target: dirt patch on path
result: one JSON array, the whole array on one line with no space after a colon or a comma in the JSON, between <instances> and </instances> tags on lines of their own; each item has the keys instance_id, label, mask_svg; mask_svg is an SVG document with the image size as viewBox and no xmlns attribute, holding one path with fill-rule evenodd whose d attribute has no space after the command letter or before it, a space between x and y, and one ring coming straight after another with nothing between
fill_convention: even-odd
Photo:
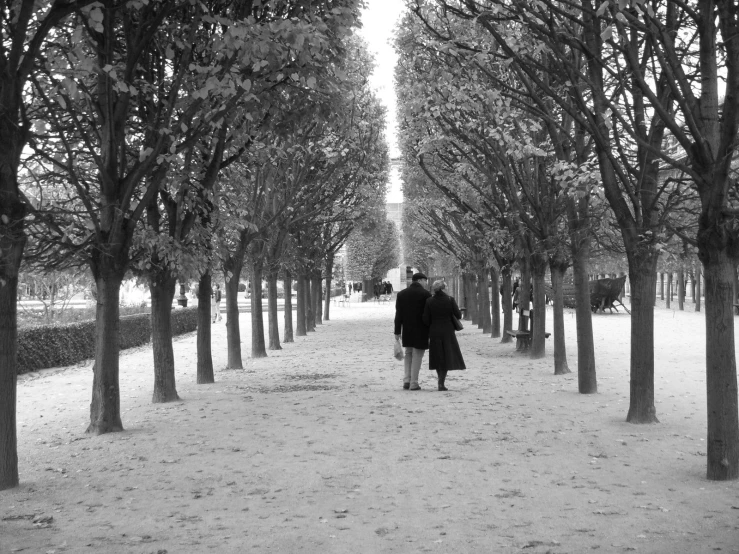
<instances>
[{"instance_id":1,"label":"dirt patch on path","mask_svg":"<svg viewBox=\"0 0 739 554\"><path fill-rule=\"evenodd\" d=\"M392 304L332 306L331 321L263 359L247 360L245 371L217 371L215 385L195 385L195 335L185 335L174 342L181 402L151 405L152 367L150 348L125 352L121 359L122 414L125 432L95 437L86 435L92 375L88 365L44 371L21 377L17 393L21 487L0 493L0 552L58 553L345 552L542 553L617 552L678 553L739 552L739 483L712 483L705 479L705 386L702 314L657 310L656 387L658 425L636 426L624 422L628 404L629 315L595 315L599 395L578 395L576 374L554 377L550 341L546 359L533 361L468 324L459 339L469 371L449 373L447 394L435 390L435 373L422 369L421 392L402 391L402 364L392 359ZM225 325L213 328L214 367L225 367ZM566 315L570 368L576 370L574 315ZM242 333L248 347L249 315L241 317Z\"/></svg>"}]
</instances>

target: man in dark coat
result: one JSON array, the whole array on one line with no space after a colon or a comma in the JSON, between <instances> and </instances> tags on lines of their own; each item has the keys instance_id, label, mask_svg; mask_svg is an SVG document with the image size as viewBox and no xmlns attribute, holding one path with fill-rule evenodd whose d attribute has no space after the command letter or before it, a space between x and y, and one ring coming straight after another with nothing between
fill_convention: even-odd
<instances>
[{"instance_id":1,"label":"man in dark coat","mask_svg":"<svg viewBox=\"0 0 739 554\"><path fill-rule=\"evenodd\" d=\"M396 298L396 310L394 322L394 332L396 340L402 340L402 345L405 350L404 366L405 370L404 379L404 389L419 390L418 378L424 354L429 342L429 328L423 323L422 318L426 301L432 295L425 287L428 281L426 276L421 273L417 273L412 276L412 284L404 290L399 291Z\"/></svg>"}]
</instances>

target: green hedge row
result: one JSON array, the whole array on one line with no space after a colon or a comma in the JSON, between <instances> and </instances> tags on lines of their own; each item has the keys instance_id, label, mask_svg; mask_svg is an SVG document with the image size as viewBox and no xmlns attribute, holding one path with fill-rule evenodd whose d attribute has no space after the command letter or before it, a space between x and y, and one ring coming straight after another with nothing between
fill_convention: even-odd
<instances>
[{"instance_id":1,"label":"green hedge row","mask_svg":"<svg viewBox=\"0 0 739 554\"><path fill-rule=\"evenodd\" d=\"M95 357L95 320L61 325L42 325L20 329L18 333L18 373L21 374L45 368L67 366ZM151 337L151 325L150 314L139 314L120 317L120 346L122 350L147 344ZM174 336L197 330L197 307L172 311L172 332Z\"/></svg>"}]
</instances>

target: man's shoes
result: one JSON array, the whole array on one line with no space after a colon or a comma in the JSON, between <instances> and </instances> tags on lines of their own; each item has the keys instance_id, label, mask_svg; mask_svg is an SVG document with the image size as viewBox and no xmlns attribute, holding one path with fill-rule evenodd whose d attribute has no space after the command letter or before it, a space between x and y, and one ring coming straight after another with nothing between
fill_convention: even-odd
<instances>
[{"instance_id":1,"label":"man's shoes","mask_svg":"<svg viewBox=\"0 0 739 554\"><path fill-rule=\"evenodd\" d=\"M407 390L410 389L410 383L404 383L403 385L403 389Z\"/></svg>"},{"instance_id":2,"label":"man's shoes","mask_svg":"<svg viewBox=\"0 0 739 554\"><path fill-rule=\"evenodd\" d=\"M410 390L413 391L417 390L421 390L421 387L418 385L417 385L410 387Z\"/></svg>"},{"instance_id":3,"label":"man's shoes","mask_svg":"<svg viewBox=\"0 0 739 554\"><path fill-rule=\"evenodd\" d=\"M448 391L448 387L447 389L444 385L439 385L438 388L439 391Z\"/></svg>"}]
</instances>

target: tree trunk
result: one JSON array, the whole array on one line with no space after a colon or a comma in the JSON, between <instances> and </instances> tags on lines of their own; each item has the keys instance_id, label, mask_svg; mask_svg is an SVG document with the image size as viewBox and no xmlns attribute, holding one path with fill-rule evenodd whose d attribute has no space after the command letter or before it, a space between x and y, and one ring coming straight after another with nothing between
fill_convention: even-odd
<instances>
[{"instance_id":1,"label":"tree trunk","mask_svg":"<svg viewBox=\"0 0 739 554\"><path fill-rule=\"evenodd\" d=\"M283 281L285 293L284 316L284 343L290 343L294 342L293 330L292 307L292 276L290 271L286 270L284 272L284 281Z\"/></svg>"},{"instance_id":2,"label":"tree trunk","mask_svg":"<svg viewBox=\"0 0 739 554\"><path fill-rule=\"evenodd\" d=\"M315 273L314 273L311 279L311 286L313 303L314 325L323 324L322 317L322 281L320 271Z\"/></svg>"},{"instance_id":3,"label":"tree trunk","mask_svg":"<svg viewBox=\"0 0 739 554\"><path fill-rule=\"evenodd\" d=\"M664 300L665 296L665 274L664 272L660 272L659 277L660 275L660 296L661 300Z\"/></svg>"},{"instance_id":4,"label":"tree trunk","mask_svg":"<svg viewBox=\"0 0 739 554\"><path fill-rule=\"evenodd\" d=\"M92 399L90 407L90 423L85 433L97 434L96 435L123 430L120 411L119 367L120 333L119 305L120 301L120 286L125 272L106 270L99 272L96 278L97 295L95 353Z\"/></svg>"},{"instance_id":5,"label":"tree trunk","mask_svg":"<svg viewBox=\"0 0 739 554\"><path fill-rule=\"evenodd\" d=\"M473 325L477 325L478 321L478 308L477 289L477 285L474 273L465 273L465 291L467 311L465 319L469 318L470 323Z\"/></svg>"},{"instance_id":6,"label":"tree trunk","mask_svg":"<svg viewBox=\"0 0 739 554\"><path fill-rule=\"evenodd\" d=\"M705 273L706 337L707 434L707 478L711 480L726 480L739 478L739 420L737 398L737 374L735 348L733 302L734 261L727 255L726 249L702 238L699 230L699 250Z\"/></svg>"},{"instance_id":7,"label":"tree trunk","mask_svg":"<svg viewBox=\"0 0 739 554\"><path fill-rule=\"evenodd\" d=\"M554 354L554 375L561 375L571 373L568 366L566 354L566 343L564 331L563 279L566 270L564 266L557 264L550 264L550 271L553 294L553 330Z\"/></svg>"},{"instance_id":8,"label":"tree trunk","mask_svg":"<svg viewBox=\"0 0 739 554\"><path fill-rule=\"evenodd\" d=\"M691 270L690 275L689 273L690 285L691 295L691 299L695 304L695 275L694 271Z\"/></svg>"},{"instance_id":9,"label":"tree trunk","mask_svg":"<svg viewBox=\"0 0 739 554\"><path fill-rule=\"evenodd\" d=\"M314 309L315 305L311 291L311 273L307 273L302 277L303 289L304 287L305 309L305 323L307 332L313 332L316 330Z\"/></svg>"},{"instance_id":10,"label":"tree trunk","mask_svg":"<svg viewBox=\"0 0 739 554\"><path fill-rule=\"evenodd\" d=\"M162 403L180 400L176 390L175 367L172 340L171 313L176 284L176 277L173 277L169 271L165 271L153 273L150 279L151 309L152 343L154 370L154 385L152 403Z\"/></svg>"},{"instance_id":11,"label":"tree trunk","mask_svg":"<svg viewBox=\"0 0 739 554\"><path fill-rule=\"evenodd\" d=\"M545 357L546 343L545 333L546 325L546 312L545 289L544 284L547 265L546 259L543 254L537 253L531 256L531 273L533 284L533 304L532 309L534 314L534 318L531 327L532 336L530 353L529 354L532 359L537 359Z\"/></svg>"},{"instance_id":12,"label":"tree trunk","mask_svg":"<svg viewBox=\"0 0 739 554\"><path fill-rule=\"evenodd\" d=\"M667 282L666 307L668 309L669 309L671 305L672 293L672 273L670 272L668 273Z\"/></svg>"},{"instance_id":13,"label":"tree trunk","mask_svg":"<svg viewBox=\"0 0 739 554\"><path fill-rule=\"evenodd\" d=\"M325 285L326 291L324 305L324 318L327 322L329 319L329 311L331 302L332 282L332 276L334 260L334 254L328 254L326 260L326 270ZM342 294L344 292L342 289Z\"/></svg>"},{"instance_id":14,"label":"tree trunk","mask_svg":"<svg viewBox=\"0 0 739 554\"><path fill-rule=\"evenodd\" d=\"M297 298L296 325L295 336L307 336L307 329L306 325L307 321L306 308L305 281L305 276L302 271L298 273L297 280Z\"/></svg>"},{"instance_id":15,"label":"tree trunk","mask_svg":"<svg viewBox=\"0 0 739 554\"><path fill-rule=\"evenodd\" d=\"M685 288L685 273L682 268L678 270L678 308L680 311L684 311Z\"/></svg>"},{"instance_id":16,"label":"tree trunk","mask_svg":"<svg viewBox=\"0 0 739 554\"><path fill-rule=\"evenodd\" d=\"M472 309L473 297L471 287L471 276L466 270L462 274L462 295L463 305L465 309L463 313L463 319L466 321L471 321L473 308Z\"/></svg>"},{"instance_id":17,"label":"tree trunk","mask_svg":"<svg viewBox=\"0 0 739 554\"><path fill-rule=\"evenodd\" d=\"M592 394L597 393L597 382L592 321L592 314L590 306L590 300L588 270L590 251L590 242L585 233L579 231L573 234L573 282L575 290L577 351L578 351L578 389L580 394Z\"/></svg>"},{"instance_id":18,"label":"tree trunk","mask_svg":"<svg viewBox=\"0 0 739 554\"><path fill-rule=\"evenodd\" d=\"M656 285L656 271L657 255L650 251L645 253L632 252L629 257L629 277L632 288L631 311L630 403L626 421L632 423L658 423L654 401L654 309ZM668 274L668 284L672 275Z\"/></svg>"},{"instance_id":19,"label":"tree trunk","mask_svg":"<svg viewBox=\"0 0 739 554\"><path fill-rule=\"evenodd\" d=\"M702 289L703 288L701 283L702 279L702 269L698 268L696 272L696 306L695 311L700 313L701 309Z\"/></svg>"},{"instance_id":20,"label":"tree trunk","mask_svg":"<svg viewBox=\"0 0 739 554\"><path fill-rule=\"evenodd\" d=\"M3 200L0 211L4 216L10 211L12 224L7 225L0 220L0 491L17 486L19 482L17 447L16 399L17 383L17 323L18 273L26 240L23 230L22 214L19 219L16 215L24 213L19 203L14 205ZM16 208L19 213L15 213L10 207Z\"/></svg>"},{"instance_id":21,"label":"tree trunk","mask_svg":"<svg viewBox=\"0 0 739 554\"><path fill-rule=\"evenodd\" d=\"M16 101L21 99L21 87L15 78L19 73L11 64L3 70L6 81L3 86L4 100L1 107L0 128L0 491L19 485L17 442L16 404L17 400L17 321L18 275L27 238L23 228L27 207L20 199L17 175L21 154L27 139L25 127L21 125L20 110Z\"/></svg>"},{"instance_id":22,"label":"tree trunk","mask_svg":"<svg viewBox=\"0 0 739 554\"><path fill-rule=\"evenodd\" d=\"M209 384L214 383L214 375L211 346L211 322L210 305L212 288L211 283L211 274L209 269L199 278L198 293L198 300L197 317L198 321L197 332L197 376L196 380L197 384Z\"/></svg>"},{"instance_id":23,"label":"tree trunk","mask_svg":"<svg viewBox=\"0 0 739 554\"><path fill-rule=\"evenodd\" d=\"M251 264L252 268L251 276L252 280L251 309L251 323L252 333L251 358L262 358L267 356L264 333L262 294L263 264L261 258L253 259Z\"/></svg>"},{"instance_id":24,"label":"tree trunk","mask_svg":"<svg viewBox=\"0 0 739 554\"><path fill-rule=\"evenodd\" d=\"M511 271L508 266L504 266L501 271L502 281L502 293L501 297L502 301L503 323L503 331L501 338L501 343L508 343L512 341L512 338L505 331L513 329L512 291L511 275Z\"/></svg>"},{"instance_id":25,"label":"tree trunk","mask_svg":"<svg viewBox=\"0 0 739 554\"><path fill-rule=\"evenodd\" d=\"M492 316L491 325L491 338L496 338L500 337L501 331L500 325L501 325L500 315L501 309L501 303L499 283L499 273L495 268L491 268L490 271L491 293L491 312Z\"/></svg>"},{"instance_id":26,"label":"tree trunk","mask_svg":"<svg viewBox=\"0 0 739 554\"><path fill-rule=\"evenodd\" d=\"M518 325L519 330L530 330L530 328L527 317L526 319L523 312L530 309L531 270L529 257L525 255L525 259L520 260L521 274L518 299L519 299L518 306L519 310Z\"/></svg>"},{"instance_id":27,"label":"tree trunk","mask_svg":"<svg viewBox=\"0 0 739 554\"><path fill-rule=\"evenodd\" d=\"M271 270L268 275L268 339L269 343L267 348L270 350L281 350L278 322L278 308L277 303L278 297L277 290L278 274L277 270Z\"/></svg>"},{"instance_id":28,"label":"tree trunk","mask_svg":"<svg viewBox=\"0 0 739 554\"><path fill-rule=\"evenodd\" d=\"M490 298L490 294L488 276L488 270L484 268L478 277L478 282L480 285L478 292L478 299L480 299L480 315L481 327L485 334L490 334L492 330Z\"/></svg>"},{"instance_id":29,"label":"tree trunk","mask_svg":"<svg viewBox=\"0 0 739 554\"><path fill-rule=\"evenodd\" d=\"M362 284L362 301L371 301L374 297L374 279L363 279Z\"/></svg>"},{"instance_id":30,"label":"tree trunk","mask_svg":"<svg viewBox=\"0 0 739 554\"><path fill-rule=\"evenodd\" d=\"M231 275L225 284L226 310L227 350L227 369L243 369L243 363L240 332L240 324L238 302L238 291L241 271L243 266L243 257L241 257L229 265L224 264L224 275Z\"/></svg>"}]
</instances>

